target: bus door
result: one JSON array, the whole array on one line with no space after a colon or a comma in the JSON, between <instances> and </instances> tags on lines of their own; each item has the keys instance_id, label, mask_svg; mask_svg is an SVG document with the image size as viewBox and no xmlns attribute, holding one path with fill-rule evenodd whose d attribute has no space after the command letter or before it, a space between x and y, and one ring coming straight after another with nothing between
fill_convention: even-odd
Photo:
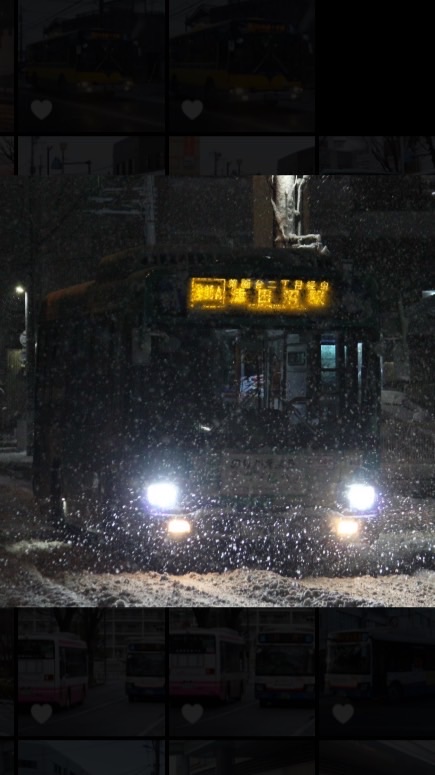
<instances>
[{"instance_id":1,"label":"bus door","mask_svg":"<svg viewBox=\"0 0 435 775\"><path fill-rule=\"evenodd\" d=\"M305 399L307 394L307 346L298 334L287 336L286 361L286 383L285 398L287 402L295 401L293 399L301 398ZM305 413L305 405L303 401L298 409Z\"/></svg>"}]
</instances>

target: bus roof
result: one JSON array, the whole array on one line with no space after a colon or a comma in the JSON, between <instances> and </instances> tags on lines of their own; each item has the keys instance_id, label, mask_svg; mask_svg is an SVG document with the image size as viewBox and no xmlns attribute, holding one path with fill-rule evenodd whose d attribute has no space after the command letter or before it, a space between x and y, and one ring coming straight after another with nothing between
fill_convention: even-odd
<instances>
[{"instance_id":1,"label":"bus roof","mask_svg":"<svg viewBox=\"0 0 435 775\"><path fill-rule=\"evenodd\" d=\"M349 642L356 642L351 638L358 634L365 635L367 639L372 639L381 641L402 642L428 644L435 644L435 633L429 634L423 630L421 633L415 632L405 631L395 628L372 628L368 629L357 629L331 632L327 634L327 639L331 640L336 639L345 642L345 636L349 636Z\"/></svg>"},{"instance_id":2,"label":"bus roof","mask_svg":"<svg viewBox=\"0 0 435 775\"><path fill-rule=\"evenodd\" d=\"M243 641L243 636L236 631L230 628L198 628L189 628L170 631L170 636L177 635L213 635L219 638L226 638L237 639Z\"/></svg>"},{"instance_id":3,"label":"bus roof","mask_svg":"<svg viewBox=\"0 0 435 775\"><path fill-rule=\"evenodd\" d=\"M142 644L157 642L165 642L165 635L163 631L160 632L148 633L145 635L134 637L128 638L127 644L139 644L144 643Z\"/></svg>"},{"instance_id":4,"label":"bus roof","mask_svg":"<svg viewBox=\"0 0 435 775\"><path fill-rule=\"evenodd\" d=\"M285 26L287 30L292 30L292 25L288 20L276 19L266 19L259 17L245 17L243 18L238 18L226 19L219 21L200 25L187 32L171 37L169 41L170 45L172 41L182 39L207 31L225 29L232 26L248 24L256 24L262 27L257 32L262 32L269 25L278 25Z\"/></svg>"},{"instance_id":5,"label":"bus roof","mask_svg":"<svg viewBox=\"0 0 435 775\"><path fill-rule=\"evenodd\" d=\"M204 268L211 271L219 269L234 270L237 266L243 271L254 270L258 264L264 271L269 264L271 271L281 270L286 271L292 270L306 272L316 270L322 273L338 271L341 267L337 260L330 256L322 256L314 249L301 251L289 248L209 248L201 247L176 251L171 247L151 248L140 246L131 248L103 257L100 261L97 274L97 279L121 278L146 267L178 268L189 271L195 269Z\"/></svg>"},{"instance_id":6,"label":"bus roof","mask_svg":"<svg viewBox=\"0 0 435 775\"><path fill-rule=\"evenodd\" d=\"M314 622L309 622L302 624L294 624L270 625L260 625L259 632L290 632L294 631L296 632L305 631L309 632L314 629Z\"/></svg>"},{"instance_id":7,"label":"bus roof","mask_svg":"<svg viewBox=\"0 0 435 775\"><path fill-rule=\"evenodd\" d=\"M65 30L60 30L40 40L30 43L26 47L27 49L52 43L59 40L69 38L73 40L77 38L81 40L121 40L126 34L120 31L104 29L105 28L75 28L77 29Z\"/></svg>"},{"instance_id":8,"label":"bus roof","mask_svg":"<svg viewBox=\"0 0 435 775\"><path fill-rule=\"evenodd\" d=\"M87 644L82 640L78 634L69 632L57 632L51 633L30 633L23 635L19 635L18 640L44 640L65 641L63 640L73 641L75 645L87 647Z\"/></svg>"}]
</instances>

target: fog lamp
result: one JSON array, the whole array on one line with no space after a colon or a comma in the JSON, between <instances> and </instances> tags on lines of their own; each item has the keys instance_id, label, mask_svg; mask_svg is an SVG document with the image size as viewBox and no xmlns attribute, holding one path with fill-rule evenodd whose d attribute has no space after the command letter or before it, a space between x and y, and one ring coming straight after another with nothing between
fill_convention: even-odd
<instances>
[{"instance_id":1,"label":"fog lamp","mask_svg":"<svg viewBox=\"0 0 435 775\"><path fill-rule=\"evenodd\" d=\"M190 524L186 519L176 518L169 521L167 529L169 534L178 535L187 534L191 532L191 528Z\"/></svg>"}]
</instances>

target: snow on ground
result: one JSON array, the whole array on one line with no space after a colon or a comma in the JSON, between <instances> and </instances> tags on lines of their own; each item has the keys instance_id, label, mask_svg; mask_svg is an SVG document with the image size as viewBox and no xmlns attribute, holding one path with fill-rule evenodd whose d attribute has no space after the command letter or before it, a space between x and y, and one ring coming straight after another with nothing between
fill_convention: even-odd
<instances>
[{"instance_id":1,"label":"snow on ground","mask_svg":"<svg viewBox=\"0 0 435 775\"><path fill-rule=\"evenodd\" d=\"M63 581L69 591L91 600L98 606L147 606L187 607L191 606L260 607L345 607L402 606L433 607L435 596L435 573L431 571L422 571L413 576L403 575L378 578L367 576L356 578L307 578L300 580L283 577L270 571L240 569L221 574L216 573L202 574L191 573L177 577L166 574L150 573L122 574L115 579L110 575L83 574L78 578L69 574Z\"/></svg>"},{"instance_id":2,"label":"snow on ground","mask_svg":"<svg viewBox=\"0 0 435 775\"><path fill-rule=\"evenodd\" d=\"M391 524L370 552L362 556L345 554L336 563L324 558L311 562L312 569L305 568L305 578L285 576L266 570L242 568L221 573L189 573L182 575L144 571L131 555L121 559L109 546L75 545L70 541L50 539L32 508L31 494L17 489L13 493L0 486L0 514L2 518L0 530L0 606L103 606L188 607L192 606L265 607L340 607L344 606L433 607L435 601L435 501L427 498L419 502L407 498L390 505Z\"/></svg>"},{"instance_id":3,"label":"snow on ground","mask_svg":"<svg viewBox=\"0 0 435 775\"><path fill-rule=\"evenodd\" d=\"M38 606L159 607L184 607L197 606L220 607L367 607L380 606L433 607L435 596L435 572L423 570L413 575L391 575L383 577L366 576L341 578L311 577L300 580L281 576L271 571L240 569L220 574L216 573L201 574L189 573L183 576L172 576L165 573L149 572L121 573L117 574L82 572L77 574L68 572L51 579L44 577L32 566L23 566L17 559L0 557L1 578L0 583L0 606Z\"/></svg>"}]
</instances>

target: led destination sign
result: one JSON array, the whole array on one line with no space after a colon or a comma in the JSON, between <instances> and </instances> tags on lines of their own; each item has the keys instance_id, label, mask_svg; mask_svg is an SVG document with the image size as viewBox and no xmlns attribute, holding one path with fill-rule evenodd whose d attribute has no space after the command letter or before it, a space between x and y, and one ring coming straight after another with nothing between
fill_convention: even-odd
<instances>
[{"instance_id":1,"label":"led destination sign","mask_svg":"<svg viewBox=\"0 0 435 775\"><path fill-rule=\"evenodd\" d=\"M239 313L298 314L307 312L320 313L328 310L332 303L332 288L330 282L322 280L277 279L271 280L249 279L195 278L190 278L188 294L188 310L209 312L218 311Z\"/></svg>"}]
</instances>

